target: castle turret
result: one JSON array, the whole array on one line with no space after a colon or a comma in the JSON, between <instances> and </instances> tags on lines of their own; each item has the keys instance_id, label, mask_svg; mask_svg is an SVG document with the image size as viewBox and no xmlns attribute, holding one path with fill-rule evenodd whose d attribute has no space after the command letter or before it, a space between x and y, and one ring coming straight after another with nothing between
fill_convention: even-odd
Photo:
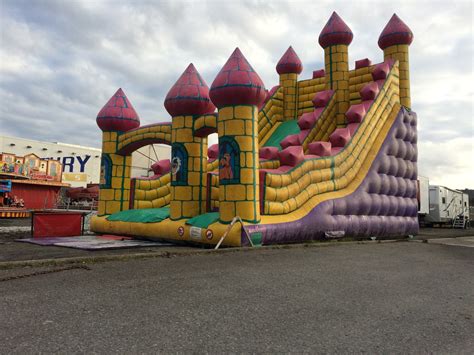
<instances>
[{"instance_id":1,"label":"castle turret","mask_svg":"<svg viewBox=\"0 0 474 355\"><path fill-rule=\"evenodd\" d=\"M399 61L399 70L400 102L404 107L411 108L410 86L409 69L409 46L413 40L413 34L409 27L394 13L390 20L385 27L378 40L378 45L384 52L384 60L391 58Z\"/></svg>"},{"instance_id":2,"label":"castle turret","mask_svg":"<svg viewBox=\"0 0 474 355\"><path fill-rule=\"evenodd\" d=\"M207 164L207 137L202 138L194 136L194 120L201 115L214 112L215 108L209 97L209 88L192 63L190 64L167 94L164 104L166 109L172 117L172 128L171 187L170 218L174 220L196 216L205 212L206 198L205 199Z\"/></svg>"},{"instance_id":3,"label":"castle turret","mask_svg":"<svg viewBox=\"0 0 474 355\"><path fill-rule=\"evenodd\" d=\"M258 160L258 108L263 102L266 95L263 82L237 47L213 82L210 91L211 100L219 108L218 119L219 151L219 199L220 221L224 223L230 223L235 216L239 216L245 221L257 224L260 220Z\"/></svg>"},{"instance_id":4,"label":"castle turret","mask_svg":"<svg viewBox=\"0 0 474 355\"><path fill-rule=\"evenodd\" d=\"M345 113L350 106L349 87L349 75L348 52L348 47L352 41L353 35L351 30L339 16L335 11L331 16L319 36L319 43L324 50L325 56L325 80L327 89L335 91L337 103L336 104L336 122L339 127L345 126Z\"/></svg>"},{"instance_id":5,"label":"castle turret","mask_svg":"<svg viewBox=\"0 0 474 355\"><path fill-rule=\"evenodd\" d=\"M117 144L118 136L123 133L140 126L140 119L133 107L121 88L119 88L97 115L96 121L99 127L103 132L100 189L98 211L99 215L109 214L128 209L130 192L130 176L132 159L130 155L117 155Z\"/></svg>"},{"instance_id":6,"label":"castle turret","mask_svg":"<svg viewBox=\"0 0 474 355\"><path fill-rule=\"evenodd\" d=\"M283 97L283 116L285 120L297 119L297 85L298 75L302 72L303 68L301 60L291 46L290 46L280 59L276 67L276 70L279 75L279 79L280 85L283 89L284 96Z\"/></svg>"}]
</instances>

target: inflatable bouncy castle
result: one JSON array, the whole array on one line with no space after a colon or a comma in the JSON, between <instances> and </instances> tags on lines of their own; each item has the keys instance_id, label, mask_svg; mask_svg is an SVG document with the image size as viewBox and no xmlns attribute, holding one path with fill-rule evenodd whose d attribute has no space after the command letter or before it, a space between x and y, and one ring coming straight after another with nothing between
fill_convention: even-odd
<instances>
[{"instance_id":1,"label":"inflatable bouncy castle","mask_svg":"<svg viewBox=\"0 0 474 355\"><path fill-rule=\"evenodd\" d=\"M353 38L353 32L338 15L334 12L320 34L319 43L324 51L324 69L314 70L312 79L299 80L303 66L294 49L290 46L276 66L280 84L267 91L261 79L237 47L209 87L191 63L165 97L164 105L171 117L171 122L140 126L139 116L120 88L97 115L97 122L103 134L99 213L91 222L91 229L96 232L215 245L239 246L298 242L338 236L355 238L408 236L417 233L417 117L411 110L408 50L414 36L406 24L394 14L380 35L378 45L383 51L383 62L374 64L368 59L356 60L354 69L349 69L348 50ZM172 158L154 163L152 178L131 178L131 153L140 147L155 143L170 144ZM218 145L207 147L210 133L218 133Z\"/></svg>"}]
</instances>

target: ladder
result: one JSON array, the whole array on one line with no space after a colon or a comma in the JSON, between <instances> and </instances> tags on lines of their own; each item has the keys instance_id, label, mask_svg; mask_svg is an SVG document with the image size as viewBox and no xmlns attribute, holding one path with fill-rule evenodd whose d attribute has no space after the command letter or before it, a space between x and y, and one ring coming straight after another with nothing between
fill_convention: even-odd
<instances>
[{"instance_id":1,"label":"ladder","mask_svg":"<svg viewBox=\"0 0 474 355\"><path fill-rule=\"evenodd\" d=\"M452 228L457 228L464 229L466 225L466 218L461 214L462 215L457 215L453 220Z\"/></svg>"}]
</instances>

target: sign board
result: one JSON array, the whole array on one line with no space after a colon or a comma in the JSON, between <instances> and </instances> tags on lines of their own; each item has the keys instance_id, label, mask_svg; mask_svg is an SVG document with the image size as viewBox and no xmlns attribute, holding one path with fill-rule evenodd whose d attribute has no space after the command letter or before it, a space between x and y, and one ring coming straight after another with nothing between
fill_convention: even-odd
<instances>
[{"instance_id":1,"label":"sign board","mask_svg":"<svg viewBox=\"0 0 474 355\"><path fill-rule=\"evenodd\" d=\"M85 173L63 173L63 181L72 182L87 182L87 174Z\"/></svg>"},{"instance_id":2,"label":"sign board","mask_svg":"<svg viewBox=\"0 0 474 355\"><path fill-rule=\"evenodd\" d=\"M206 230L206 237L208 240L212 240L213 236L213 231L211 229L207 229L209 230Z\"/></svg>"},{"instance_id":3,"label":"sign board","mask_svg":"<svg viewBox=\"0 0 474 355\"><path fill-rule=\"evenodd\" d=\"M190 228L190 237L193 239L201 239L201 236L202 228L197 227L193 226L191 227Z\"/></svg>"}]
</instances>

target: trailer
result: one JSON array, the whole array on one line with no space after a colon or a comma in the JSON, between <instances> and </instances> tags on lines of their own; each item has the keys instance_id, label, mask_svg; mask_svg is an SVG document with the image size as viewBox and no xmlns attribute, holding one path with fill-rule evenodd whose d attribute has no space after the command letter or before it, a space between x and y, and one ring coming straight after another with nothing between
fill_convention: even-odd
<instances>
[{"instance_id":1,"label":"trailer","mask_svg":"<svg viewBox=\"0 0 474 355\"><path fill-rule=\"evenodd\" d=\"M437 185L429 185L429 213L424 218L425 223L429 225L449 225L455 228L466 228L469 224L469 200L468 195L460 191Z\"/></svg>"}]
</instances>

